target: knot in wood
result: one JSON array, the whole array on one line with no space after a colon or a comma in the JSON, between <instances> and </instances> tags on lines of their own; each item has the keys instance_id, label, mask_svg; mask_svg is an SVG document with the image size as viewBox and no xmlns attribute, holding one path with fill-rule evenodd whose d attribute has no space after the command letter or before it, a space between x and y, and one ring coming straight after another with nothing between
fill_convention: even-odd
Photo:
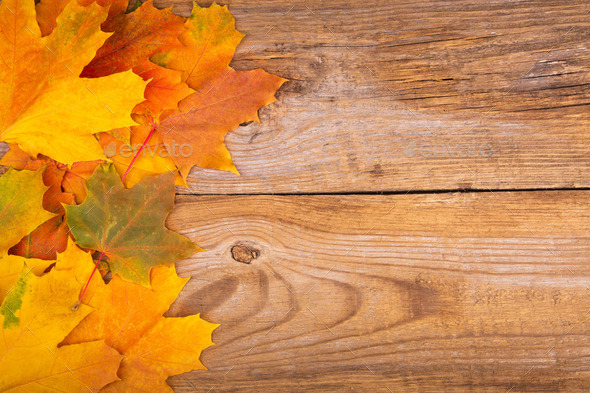
<instances>
[{"instance_id":1,"label":"knot in wood","mask_svg":"<svg viewBox=\"0 0 590 393\"><path fill-rule=\"evenodd\" d=\"M231 253L234 260L242 263L249 264L260 255L260 251L252 247L252 246L241 243L234 245L231 249Z\"/></svg>"}]
</instances>

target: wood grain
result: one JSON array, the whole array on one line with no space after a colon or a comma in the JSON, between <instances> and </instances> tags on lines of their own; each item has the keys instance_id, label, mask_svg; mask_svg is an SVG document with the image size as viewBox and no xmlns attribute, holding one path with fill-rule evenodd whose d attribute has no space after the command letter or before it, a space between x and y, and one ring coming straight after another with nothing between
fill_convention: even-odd
<instances>
[{"instance_id":1,"label":"wood grain","mask_svg":"<svg viewBox=\"0 0 590 393\"><path fill-rule=\"evenodd\" d=\"M203 353L202 361L209 369L171 378L170 382L177 392L264 392L342 392L346 391L385 392L506 392L512 387L512 392L584 392L590 389L589 283L590 273L590 206L586 191L554 192L485 193L373 196L179 196L178 205L168 224L208 250L178 264L179 275L193 277L169 312L170 317L201 313L205 319L221 324L212 337L217 345ZM236 261L232 249L236 245L252 252L249 264Z\"/></svg>"},{"instance_id":2,"label":"wood grain","mask_svg":"<svg viewBox=\"0 0 590 393\"><path fill-rule=\"evenodd\" d=\"M393 195L291 195L181 196L168 224L208 250L178 264L179 274L193 277L167 315L180 316L197 313L221 325L213 335L216 346L204 352L202 360L210 369L174 377L168 380L177 392L527 392L590 392L590 285L590 204L587 191L448 193ZM226 143L242 176L195 167L190 175L191 190L179 189L184 194L287 194L475 189L492 190L590 187L590 80L590 10L587 1L436 1L320 0L304 2L225 0L245 37L232 64L238 70L261 68L291 80L277 93L280 101L260 111L262 123L243 126L227 135ZM190 1L154 1L159 6L174 5L178 14L189 15Z\"/></svg>"},{"instance_id":3,"label":"wood grain","mask_svg":"<svg viewBox=\"0 0 590 393\"><path fill-rule=\"evenodd\" d=\"M292 80L279 91L280 101L261 111L262 125L253 123L227 135L226 142L242 176L195 168L190 183L194 192L202 194L233 193L237 194L462 189L578 188L590 186L590 105L590 9L587 1L421 1L415 2L338 0L307 2L224 0L237 21L237 27L248 35L239 47L233 65L238 69L262 68ZM160 5L176 4L180 13L188 13L190 1L156 1Z\"/></svg>"},{"instance_id":4,"label":"wood grain","mask_svg":"<svg viewBox=\"0 0 590 393\"><path fill-rule=\"evenodd\" d=\"M279 91L280 101L261 111L262 124L250 124L228 134L226 143L242 176L195 167L189 180L193 191L202 194L233 193L245 194L456 189L513 189L590 187L590 157L588 153L590 121L590 14L587 0L559 1L423 1L335 0L306 3L277 0L222 0L236 17L238 29L248 35L239 47L233 65L236 69L262 68L292 80ZM175 6L176 12L188 16L192 2L155 0L156 6ZM210 1L199 1L205 7Z\"/></svg>"}]
</instances>

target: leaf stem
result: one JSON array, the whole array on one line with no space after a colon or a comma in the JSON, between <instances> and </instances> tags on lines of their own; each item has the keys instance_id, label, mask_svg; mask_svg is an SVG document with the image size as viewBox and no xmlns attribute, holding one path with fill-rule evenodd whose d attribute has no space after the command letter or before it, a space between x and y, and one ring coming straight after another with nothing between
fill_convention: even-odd
<instances>
[{"instance_id":1,"label":"leaf stem","mask_svg":"<svg viewBox=\"0 0 590 393\"><path fill-rule=\"evenodd\" d=\"M121 180L123 184L126 177L132 168L134 163L141 153L158 127L156 122L152 122L151 130L144 141L142 145L135 155L127 168L124 173ZM74 306L72 306L72 310L76 311L82 302L83 298L94 275L97 270L100 263L106 252L102 251L94 267L94 268L81 293L78 300Z\"/></svg>"},{"instance_id":2,"label":"leaf stem","mask_svg":"<svg viewBox=\"0 0 590 393\"><path fill-rule=\"evenodd\" d=\"M94 275L97 270L100 263L105 253L103 252L102 251L95 265L93 270L82 291L77 302L76 303L72 308L73 311L76 311L81 303L82 303L83 298Z\"/></svg>"},{"instance_id":3,"label":"leaf stem","mask_svg":"<svg viewBox=\"0 0 590 393\"><path fill-rule=\"evenodd\" d=\"M122 181L123 183L130 170L132 169L133 165L147 144L153 134L157 128L157 123L153 121L151 129L148 135L144 141L142 145L135 155L124 173L122 177Z\"/></svg>"}]
</instances>

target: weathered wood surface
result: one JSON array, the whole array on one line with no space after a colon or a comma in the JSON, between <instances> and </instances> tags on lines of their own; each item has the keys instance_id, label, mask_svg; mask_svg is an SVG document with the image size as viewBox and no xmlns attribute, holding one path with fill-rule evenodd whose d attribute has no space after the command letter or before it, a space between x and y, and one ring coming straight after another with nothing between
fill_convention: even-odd
<instances>
[{"instance_id":1,"label":"weathered wood surface","mask_svg":"<svg viewBox=\"0 0 590 393\"><path fill-rule=\"evenodd\" d=\"M213 335L217 346L203 352L203 362L211 369L169 379L177 392L579 392L590 392L590 238L590 199L587 191L546 191L449 194L317 196L181 196L168 224L208 250L178 264L179 274L193 277L168 315L197 314L222 325ZM478 189L590 188L590 79L590 7L587 1L365 1L339 0L303 2L229 0L228 4L240 31L247 33L232 65L238 69L262 68L291 80L279 92L280 101L261 111L262 124L249 124L229 134L226 141L242 176L195 168L190 176L191 191L179 189L179 193L214 194L314 193ZM154 1L159 6L175 5L179 13L188 14L190 1Z\"/></svg>"},{"instance_id":2,"label":"weathered wood surface","mask_svg":"<svg viewBox=\"0 0 590 393\"><path fill-rule=\"evenodd\" d=\"M560 1L422 1L418 2L335 0L307 3L278 0L224 0L236 18L239 30L248 34L239 47L233 65L236 69L262 68L292 80L279 91L280 101L261 111L262 125L251 124L230 133L225 139L242 176L195 168L190 183L196 193L279 193L455 189L590 188L590 158L587 148L590 142L590 7L586 0ZM159 6L174 5L180 14L188 15L190 0L154 1Z\"/></svg>"},{"instance_id":3,"label":"weathered wood surface","mask_svg":"<svg viewBox=\"0 0 590 393\"><path fill-rule=\"evenodd\" d=\"M349 392L509 392L587 392L590 388L590 287L590 205L586 191L364 196L181 196L168 224L208 250L178 264L179 275L193 276L168 315L179 316L200 312L204 318L221 324L212 337L218 345L204 352L202 359L209 369L171 378L170 383L178 392ZM246 245L236 257L255 256L249 265L235 261L231 252L234 245Z\"/></svg>"},{"instance_id":4,"label":"weathered wood surface","mask_svg":"<svg viewBox=\"0 0 590 393\"><path fill-rule=\"evenodd\" d=\"M262 68L292 80L279 91L280 101L261 111L262 125L251 124L229 134L226 140L241 176L194 168L190 183L196 193L276 193L454 189L500 189L590 187L590 78L590 6L586 0L562 1L428 1L336 0L308 2L225 0L237 20L237 27L248 35L239 47L233 65L236 69ZM188 13L190 1L155 1L159 5L175 4L180 12Z\"/></svg>"}]
</instances>

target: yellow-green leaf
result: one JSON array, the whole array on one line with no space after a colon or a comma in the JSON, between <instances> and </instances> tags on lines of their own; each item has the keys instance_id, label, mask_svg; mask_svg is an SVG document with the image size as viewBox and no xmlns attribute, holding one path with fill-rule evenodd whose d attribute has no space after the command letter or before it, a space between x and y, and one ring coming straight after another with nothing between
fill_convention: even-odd
<instances>
[{"instance_id":1,"label":"yellow-green leaf","mask_svg":"<svg viewBox=\"0 0 590 393\"><path fill-rule=\"evenodd\" d=\"M70 270L54 270L38 278L30 268L24 267L13 286L5 297L0 307L0 329L3 338L0 342L0 391L29 393L54 391L69 392L96 391L111 382L117 380L117 372L122 356L102 341L97 341L59 348L58 345L72 329L92 311L91 307L82 304L77 311L72 311L71 307L77 300L82 284ZM3 259L0 263L12 263L22 266L22 257L9 260ZM87 263L83 276L89 276L93 264Z\"/></svg>"},{"instance_id":2,"label":"yellow-green leaf","mask_svg":"<svg viewBox=\"0 0 590 393\"><path fill-rule=\"evenodd\" d=\"M19 242L19 240L31 232L37 227L55 215L43 209L42 203L44 194L48 188L43 183L42 176L44 168L34 171L18 171L11 169L0 178L0 227L2 230L2 235L0 238L0 254Z\"/></svg>"}]
</instances>

